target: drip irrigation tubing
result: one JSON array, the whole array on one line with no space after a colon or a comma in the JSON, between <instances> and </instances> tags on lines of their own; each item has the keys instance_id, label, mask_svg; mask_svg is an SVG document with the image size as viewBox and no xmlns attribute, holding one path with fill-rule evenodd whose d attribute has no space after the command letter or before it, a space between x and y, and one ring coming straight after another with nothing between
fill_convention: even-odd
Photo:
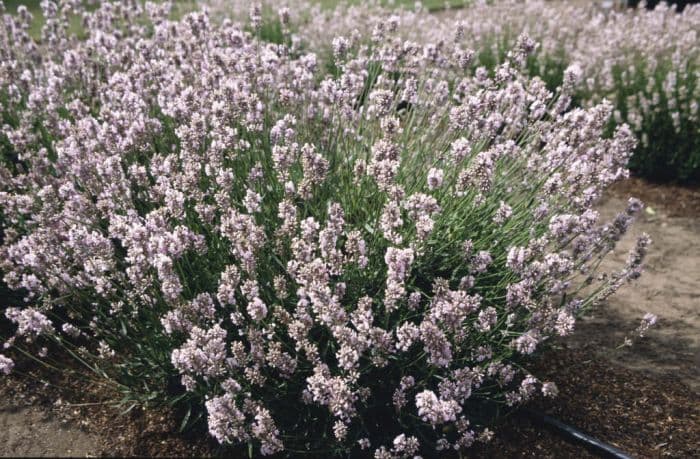
<instances>
[{"instance_id":1,"label":"drip irrigation tubing","mask_svg":"<svg viewBox=\"0 0 700 459\"><path fill-rule=\"evenodd\" d=\"M545 425L566 438L584 445L586 448L604 458L617 459L634 459L630 455L583 432L550 416L531 409L525 408L522 413L534 420Z\"/></svg>"}]
</instances>

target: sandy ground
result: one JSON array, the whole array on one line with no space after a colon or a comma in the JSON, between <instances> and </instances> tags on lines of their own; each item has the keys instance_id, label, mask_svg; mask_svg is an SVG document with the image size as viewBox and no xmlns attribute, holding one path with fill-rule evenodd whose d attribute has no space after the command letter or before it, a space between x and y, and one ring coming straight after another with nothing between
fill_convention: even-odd
<instances>
[{"instance_id":1,"label":"sandy ground","mask_svg":"<svg viewBox=\"0 0 700 459\"><path fill-rule=\"evenodd\" d=\"M58 420L44 408L35 406L17 408L10 400L8 403L0 409L0 455L5 456L42 457L79 457L94 456L97 437L82 430L73 423L63 423Z\"/></svg>"},{"instance_id":2,"label":"sandy ground","mask_svg":"<svg viewBox=\"0 0 700 459\"><path fill-rule=\"evenodd\" d=\"M603 269L613 269L625 262L628 252L634 245L638 235L646 231L651 237L653 242L646 260L646 270L640 279L624 287L604 304L577 323L577 331L572 338L571 345L598 345L599 355L628 368L657 374L674 375L687 384L696 392L700 392L700 216L669 216L674 212L657 202L649 202L647 209L635 223L616 249L604 262ZM627 336L633 337L641 318L647 311L659 316L658 324L630 348L616 349ZM601 217L611 218L620 210L625 208L626 199L616 196L607 199L600 208Z\"/></svg>"},{"instance_id":3,"label":"sandy ground","mask_svg":"<svg viewBox=\"0 0 700 459\"><path fill-rule=\"evenodd\" d=\"M700 192L690 192L693 205L685 206L689 191L680 189L678 198L672 188L656 187L637 182L629 187L614 191L600 207L601 216L609 218L626 206L626 196L638 190L651 209L644 212L603 267L610 269L622 264L640 232L647 232L654 241L646 263L646 272L637 282L626 286L605 304L577 324L577 331L569 342L568 347L593 349L598 358L608 360L634 371L636 375L674 377L686 384L696 393L700 393L700 247ZM69 421L48 406L40 406L32 397L19 391L19 396L0 398L0 456L93 456L110 452L104 448L109 442L97 433L82 428L75 420ZM640 319L647 311L659 316L659 324L630 348L617 349L626 336L633 336ZM131 454L149 454L136 448Z\"/></svg>"}]
</instances>

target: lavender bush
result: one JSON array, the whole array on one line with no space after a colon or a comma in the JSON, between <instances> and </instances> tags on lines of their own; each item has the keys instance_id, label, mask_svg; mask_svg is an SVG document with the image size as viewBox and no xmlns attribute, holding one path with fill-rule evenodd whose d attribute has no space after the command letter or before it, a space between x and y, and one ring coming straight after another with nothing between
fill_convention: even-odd
<instances>
[{"instance_id":1,"label":"lavender bush","mask_svg":"<svg viewBox=\"0 0 700 459\"><path fill-rule=\"evenodd\" d=\"M548 339L571 334L578 316L639 275L650 238L642 235L625 265L614 272L599 272L600 261L612 250L642 206L635 198L610 222L601 221L593 207L607 185L627 176L626 163L635 143L633 132L623 124L608 138L602 137L614 107L606 101L586 109L568 106L581 74L575 66L566 70L558 92L522 72L537 44L524 34L493 72L469 72L475 52L453 41L438 47L405 40L400 20L394 18L364 41L338 35L332 41L334 73L327 74L314 54L294 46L284 9L280 16L282 44L261 41L262 17L257 7L243 29L224 19L219 25L201 11L171 21L167 4L112 2L88 14L72 3L48 3L42 42L29 37L27 15L6 16L0 39L0 93L3 117L0 201L4 225L0 261L6 284L24 293L26 301L5 307L5 316L17 328L4 347L34 353L54 342L123 391L126 403L167 403L189 407L192 418L204 409L210 433L222 444L246 444L265 455L373 450L378 459L465 448L489 437L488 407L517 405L539 393L555 395L555 382L542 382L528 372L526 362ZM69 10L84 15L85 40L68 35L65 20ZM12 371L13 361L2 355L0 373Z\"/></svg>"},{"instance_id":2,"label":"lavender bush","mask_svg":"<svg viewBox=\"0 0 700 459\"><path fill-rule=\"evenodd\" d=\"M700 71L700 5L689 5L680 12L662 2L651 11L644 8L606 11L599 8L596 1L585 4L539 0L506 0L495 2L468 2L468 6L440 15L428 14L425 9L408 10L403 8L389 10L376 4L355 5L350 2L341 2L333 9L316 9L311 15L293 14L292 18L295 44L316 51L321 59L332 55L330 44L337 33L351 40L368 41L374 32L394 20L403 24L403 37L440 50L457 43L476 52L471 69L472 73L481 67L492 73L504 61L521 33L527 33L537 43L538 49L528 57L527 74L541 77L553 92L562 84L563 70L571 66L580 70L581 79L574 93L574 105L590 107L606 99L612 102L615 108L610 119L609 133L624 122L629 125L639 141L629 166L636 172L652 179L690 181L700 181L700 145L697 140L700 127L698 75ZM232 13L226 2L210 0L211 8L219 14ZM264 7L266 22L275 22L274 9Z\"/></svg>"}]
</instances>

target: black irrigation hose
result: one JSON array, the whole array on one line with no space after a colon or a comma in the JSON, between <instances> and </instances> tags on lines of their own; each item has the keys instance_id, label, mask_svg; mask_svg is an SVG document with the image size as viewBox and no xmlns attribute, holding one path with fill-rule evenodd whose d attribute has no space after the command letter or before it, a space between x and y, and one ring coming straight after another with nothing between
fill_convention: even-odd
<instances>
[{"instance_id":1,"label":"black irrigation hose","mask_svg":"<svg viewBox=\"0 0 700 459\"><path fill-rule=\"evenodd\" d=\"M429 7L426 8L428 13L441 13L453 10L458 10L466 8L468 6L469 2L466 1L460 4L441 5Z\"/></svg>"},{"instance_id":2,"label":"black irrigation hose","mask_svg":"<svg viewBox=\"0 0 700 459\"><path fill-rule=\"evenodd\" d=\"M522 411L527 416L551 428L561 435L571 440L581 443L589 449L602 457L617 459L633 459L628 454L608 444L602 442L586 434L579 430L543 413L538 412L524 407Z\"/></svg>"}]
</instances>

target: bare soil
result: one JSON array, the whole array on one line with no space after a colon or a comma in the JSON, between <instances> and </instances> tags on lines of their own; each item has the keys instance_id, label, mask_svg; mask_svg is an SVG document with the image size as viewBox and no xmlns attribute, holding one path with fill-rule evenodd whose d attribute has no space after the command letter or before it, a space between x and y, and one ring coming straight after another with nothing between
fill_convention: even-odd
<instances>
[{"instance_id":1,"label":"bare soil","mask_svg":"<svg viewBox=\"0 0 700 459\"><path fill-rule=\"evenodd\" d=\"M186 434L180 434L178 420L182 418L168 409L134 409L125 414L124 407L118 407L114 402L119 399L119 393L109 386L89 385L75 374L49 372L29 362L17 362L18 372L0 380L0 457L86 457L90 456L129 457L137 456L196 457L218 455L218 446L204 430L204 424Z\"/></svg>"},{"instance_id":2,"label":"bare soil","mask_svg":"<svg viewBox=\"0 0 700 459\"><path fill-rule=\"evenodd\" d=\"M554 416L637 457L700 457L700 253L700 190L654 185L633 178L615 187L599 208L603 216L610 217L625 207L627 196L634 195L645 201L648 207L604 268L611 268L624 259L639 233L646 232L654 239L643 278L628 286L577 324L578 330L572 339L550 352L533 374L544 380L551 379L557 382L561 393L555 400L537 400L530 407ZM105 402L119 397L108 388L89 387L71 375L46 375L45 371L28 363L18 363L18 373L0 380L0 456L207 456L246 457L240 452L219 450L202 428L186 435L178 434L177 416L168 411L133 410L126 415ZM488 445L477 445L466 457L481 458L586 458L595 456L578 445L573 444L521 414L514 414L496 427L496 439ZM619 348L626 337L631 337L645 312L657 313L660 323L631 348Z\"/></svg>"},{"instance_id":3,"label":"bare soil","mask_svg":"<svg viewBox=\"0 0 700 459\"><path fill-rule=\"evenodd\" d=\"M97 439L95 435L84 431L72 424L62 423L53 418L50 414L42 408L36 406L18 407L11 401L0 411L0 442L3 455L40 457L53 456L85 456L94 454L94 446Z\"/></svg>"},{"instance_id":4,"label":"bare soil","mask_svg":"<svg viewBox=\"0 0 700 459\"><path fill-rule=\"evenodd\" d=\"M610 218L623 209L629 196L639 197L647 204L645 209L615 250L603 263L602 269L612 269L624 262L638 235L644 232L650 235L653 242L645 263L645 271L641 278L623 288L607 302L577 323L577 331L570 341L572 347L588 346L594 349L598 355L627 368L657 375L674 375L694 390L700 393L700 190L650 184L639 179L632 179L617 185L599 209L603 218ZM627 337L634 338L634 330L646 312L655 313L660 321L646 336L629 348L616 349Z\"/></svg>"}]
</instances>

